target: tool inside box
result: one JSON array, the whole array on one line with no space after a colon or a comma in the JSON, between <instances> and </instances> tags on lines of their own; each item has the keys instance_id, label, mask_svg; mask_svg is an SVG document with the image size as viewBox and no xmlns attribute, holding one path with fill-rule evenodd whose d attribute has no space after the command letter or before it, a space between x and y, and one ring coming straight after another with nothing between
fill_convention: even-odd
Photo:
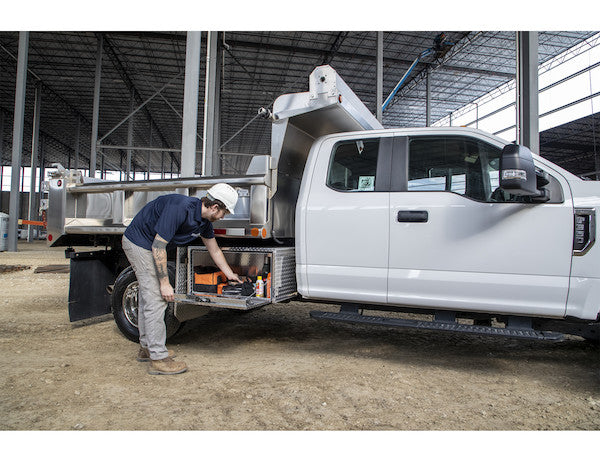
<instances>
[{"instance_id":1,"label":"tool inside box","mask_svg":"<svg viewBox=\"0 0 600 462\"><path fill-rule=\"evenodd\" d=\"M208 252L204 248L191 251L192 287L192 294L197 295L205 295L210 294L214 296L231 297L256 297L255 284L259 275L263 280L262 298L271 299L271 278L272 256L271 252L243 252L222 250L226 260L234 272L245 282L241 284L232 281L228 281L224 274L216 267Z\"/></svg>"}]
</instances>

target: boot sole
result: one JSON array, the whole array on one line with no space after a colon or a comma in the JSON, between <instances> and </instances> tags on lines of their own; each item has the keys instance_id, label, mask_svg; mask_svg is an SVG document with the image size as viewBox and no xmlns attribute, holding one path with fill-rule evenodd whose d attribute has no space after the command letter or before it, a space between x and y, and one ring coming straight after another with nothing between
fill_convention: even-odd
<instances>
[{"instance_id":1,"label":"boot sole","mask_svg":"<svg viewBox=\"0 0 600 462\"><path fill-rule=\"evenodd\" d=\"M149 369L148 374L153 375L174 375L183 373L187 371L187 368L178 371L168 372L154 370L150 370Z\"/></svg>"}]
</instances>

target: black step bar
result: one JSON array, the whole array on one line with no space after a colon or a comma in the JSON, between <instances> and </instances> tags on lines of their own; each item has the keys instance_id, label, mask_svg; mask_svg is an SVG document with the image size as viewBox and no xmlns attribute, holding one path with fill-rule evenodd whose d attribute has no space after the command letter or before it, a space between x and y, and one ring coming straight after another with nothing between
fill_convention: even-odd
<instances>
[{"instance_id":1,"label":"black step bar","mask_svg":"<svg viewBox=\"0 0 600 462\"><path fill-rule=\"evenodd\" d=\"M362 315L356 312L342 308L341 312L310 311L310 316L315 319L320 320L385 326L388 327L399 327L476 334L481 335L491 335L525 339L560 341L565 337L560 333L555 332L539 331L529 327L510 327L510 321L508 327L493 327L489 326L461 324L455 321L449 321L441 317L436 316L439 320L430 321ZM448 315L447 319L451 319Z\"/></svg>"}]
</instances>

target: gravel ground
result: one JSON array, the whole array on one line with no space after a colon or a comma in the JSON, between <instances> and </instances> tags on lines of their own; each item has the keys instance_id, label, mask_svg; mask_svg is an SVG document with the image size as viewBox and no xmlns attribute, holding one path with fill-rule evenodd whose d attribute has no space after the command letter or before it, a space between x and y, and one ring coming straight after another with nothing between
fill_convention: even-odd
<instances>
[{"instance_id":1,"label":"gravel ground","mask_svg":"<svg viewBox=\"0 0 600 462\"><path fill-rule=\"evenodd\" d=\"M0 430L600 430L600 349L576 337L553 343L317 322L308 316L311 309L331 310L335 307L293 302L246 313L216 311L188 323L169 345L189 367L189 372L176 376L149 376L145 364L136 362L137 345L123 338L109 315L96 322L69 323L67 309L69 274L33 273L37 266L67 263L62 249L48 249L44 243L19 243L19 253L0 253L0 265L28 265L30 269L0 274L0 285L3 295L0 305L0 416Z\"/></svg>"}]
</instances>

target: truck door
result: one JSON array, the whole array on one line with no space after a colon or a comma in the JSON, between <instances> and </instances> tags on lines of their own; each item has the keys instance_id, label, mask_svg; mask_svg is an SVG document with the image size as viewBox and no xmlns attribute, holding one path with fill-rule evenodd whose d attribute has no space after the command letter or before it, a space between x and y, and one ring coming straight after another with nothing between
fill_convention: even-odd
<instances>
[{"instance_id":1,"label":"truck door","mask_svg":"<svg viewBox=\"0 0 600 462\"><path fill-rule=\"evenodd\" d=\"M299 279L299 289L303 295L312 298L385 303L387 298L387 282L389 239L389 186L392 137L384 138L366 138L338 141L332 139L325 141L315 162L310 180L303 183L303 188L309 188L310 193L306 195L306 201L299 206L297 224L300 228L297 234L303 248L298 252L297 259Z\"/></svg>"},{"instance_id":2,"label":"truck door","mask_svg":"<svg viewBox=\"0 0 600 462\"><path fill-rule=\"evenodd\" d=\"M541 204L524 203L522 198L508 197L498 187L498 169L501 150L479 139L462 136L432 136L404 137L399 152L394 152L390 201L390 245L388 302L392 304L428 307L454 310L548 316L565 316L573 240L573 210L569 187L558 173L549 170L551 201Z\"/></svg>"}]
</instances>

